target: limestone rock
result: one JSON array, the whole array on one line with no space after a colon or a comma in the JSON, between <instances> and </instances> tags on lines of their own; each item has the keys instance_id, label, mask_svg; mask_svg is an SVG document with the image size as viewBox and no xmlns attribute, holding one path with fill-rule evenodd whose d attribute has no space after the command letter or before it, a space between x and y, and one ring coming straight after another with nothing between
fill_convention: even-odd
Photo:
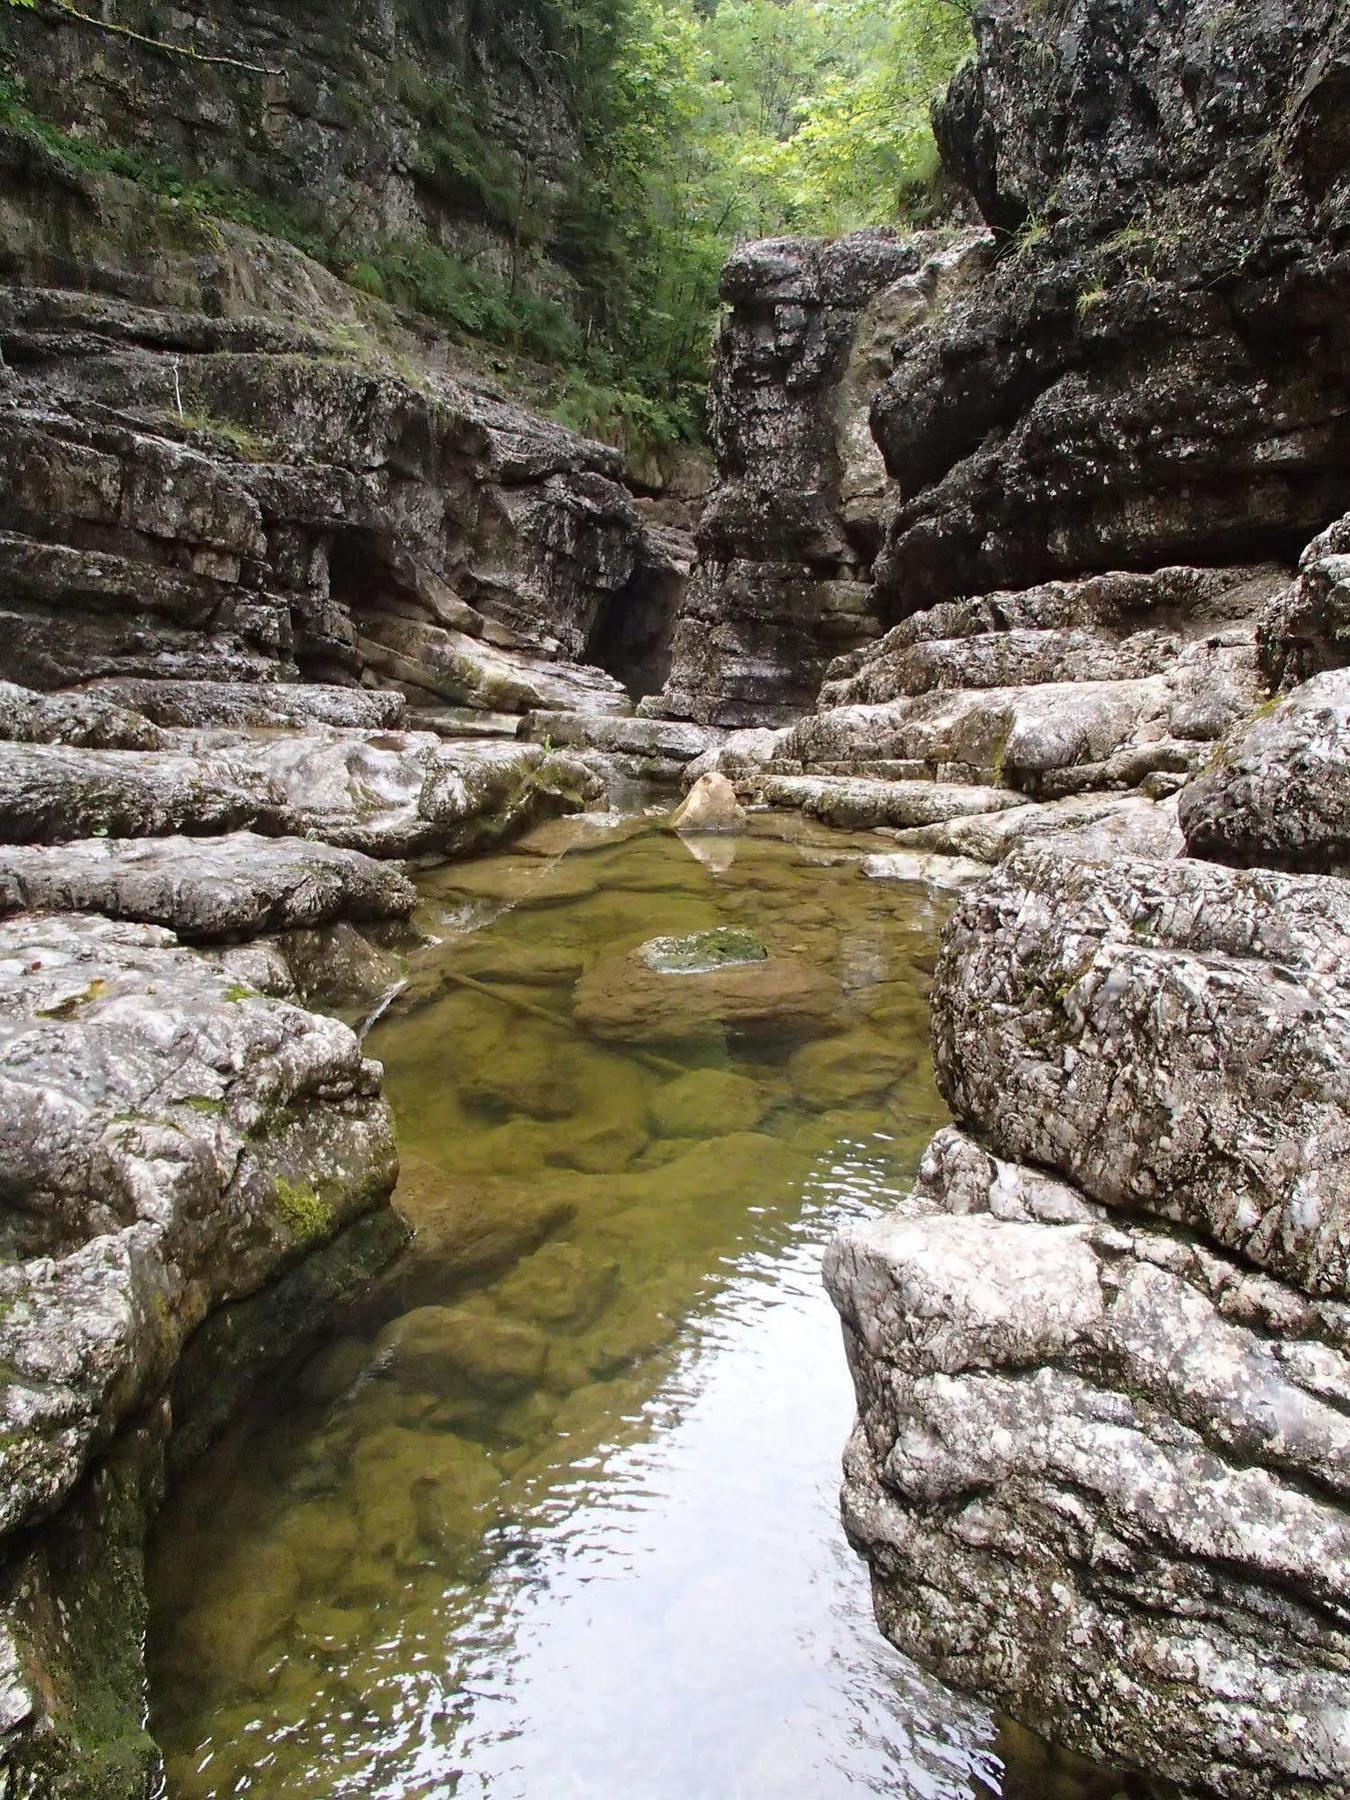
<instances>
[{"instance_id":1,"label":"limestone rock","mask_svg":"<svg viewBox=\"0 0 1350 1800\"><path fill-rule=\"evenodd\" d=\"M842 1316L860 1413L845 1459L844 1518L851 1540L872 1561L877 1618L895 1643L953 1684L989 1693L1091 1757L1153 1769L1233 1800L1340 1792L1350 1775L1342 1563L1350 1551L1345 1509L1349 1447L1342 1405L1350 1377L1350 1315L1342 1302L1317 1301L1191 1239L1113 1218L1043 1171L993 1157L959 1132L946 1130L931 1145L915 1193L894 1215L846 1229L827 1255L826 1280Z\"/></svg>"},{"instance_id":2,"label":"limestone rock","mask_svg":"<svg viewBox=\"0 0 1350 1800\"><path fill-rule=\"evenodd\" d=\"M735 788L725 775L715 772L701 775L666 822L669 830L679 832L701 833L720 832L737 832L745 828L747 815L737 800Z\"/></svg>"},{"instance_id":3,"label":"limestone rock","mask_svg":"<svg viewBox=\"0 0 1350 1800\"><path fill-rule=\"evenodd\" d=\"M1297 581L1271 600L1260 618L1259 633L1263 666L1273 689L1289 688L1326 669L1343 667L1350 662L1350 515L1343 516L1311 542L1302 555Z\"/></svg>"},{"instance_id":4,"label":"limestone rock","mask_svg":"<svg viewBox=\"0 0 1350 1800\"><path fill-rule=\"evenodd\" d=\"M904 240L889 232L867 230L824 243L782 238L739 248L723 271L722 293L729 306L717 343L709 410L718 475L697 529L698 560L675 625L669 680L642 708L725 727L780 724L809 705L830 658L878 634L867 579L877 539L883 477L866 426L867 404L894 345L916 330L989 252L989 237L977 233L949 246L930 233Z\"/></svg>"},{"instance_id":5,"label":"limestone rock","mask_svg":"<svg viewBox=\"0 0 1350 1800\"><path fill-rule=\"evenodd\" d=\"M1350 668L1339 668L1313 677L1268 708L1249 725L1238 727L1219 745L1211 767L1182 790L1178 807L1189 853L1228 864L1350 874Z\"/></svg>"},{"instance_id":6,"label":"limestone rock","mask_svg":"<svg viewBox=\"0 0 1350 1800\"><path fill-rule=\"evenodd\" d=\"M161 1389L186 1338L213 1308L255 1291L294 1259L388 1197L396 1173L390 1123L377 1076L346 1027L240 989L160 929L84 918L0 924L0 1188L13 1199L2 1226L8 1263L0 1274L0 1360L8 1373L0 1408L4 1426L0 1530L49 1514L126 1414Z\"/></svg>"},{"instance_id":7,"label":"limestone rock","mask_svg":"<svg viewBox=\"0 0 1350 1800\"><path fill-rule=\"evenodd\" d=\"M92 839L49 848L0 848L0 913L23 911L96 912L114 918L168 926L189 941L214 941L323 925L339 919L406 918L416 904L416 890L397 870L358 853L300 839L270 839L241 831L215 838Z\"/></svg>"},{"instance_id":8,"label":"limestone rock","mask_svg":"<svg viewBox=\"0 0 1350 1800\"><path fill-rule=\"evenodd\" d=\"M933 1041L940 1087L958 1117L978 1121L998 1155L1059 1170L1094 1201L1171 1219L1311 1293L1350 1296L1350 1191L1344 1177L1350 1142L1350 1075L1340 1051L1350 1012L1350 886L1327 878L1221 868L1191 861L1091 864L1037 850L1012 856L961 902L946 932L933 993Z\"/></svg>"},{"instance_id":9,"label":"limestone rock","mask_svg":"<svg viewBox=\"0 0 1350 1800\"><path fill-rule=\"evenodd\" d=\"M422 850L465 851L595 795L597 782L576 763L535 746L507 744L460 745L420 733L369 733L317 726L306 732L278 732L256 738L228 731L171 734L163 751L107 751L52 745L0 744L0 842L53 844L105 833L115 837L207 836L247 828L269 836L308 837L379 856L405 856Z\"/></svg>"}]
</instances>

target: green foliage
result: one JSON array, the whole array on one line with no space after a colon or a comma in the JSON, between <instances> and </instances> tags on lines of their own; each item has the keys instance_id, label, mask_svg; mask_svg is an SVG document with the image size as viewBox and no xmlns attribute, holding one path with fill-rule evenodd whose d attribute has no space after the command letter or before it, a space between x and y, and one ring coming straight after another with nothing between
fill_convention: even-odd
<instances>
[{"instance_id":1,"label":"green foliage","mask_svg":"<svg viewBox=\"0 0 1350 1800\"><path fill-rule=\"evenodd\" d=\"M549 368L556 415L571 426L639 450L699 434L721 267L735 242L784 232L830 235L862 225L927 220L937 162L928 109L969 44L969 0L509 0L455 23L434 0L414 0L412 20L424 54L396 71L393 100L407 109L416 147L413 172L433 208L479 221L506 243L498 267L471 265L432 240L368 242L346 218L313 218L261 195L197 179L118 146L74 137L33 116L12 87L0 84L0 122L30 131L70 163L135 179L208 239L224 220L286 238L369 296L426 312L453 333ZM503 132L478 71L481 61L529 39L565 80L582 147L570 170L545 174Z\"/></svg>"}]
</instances>

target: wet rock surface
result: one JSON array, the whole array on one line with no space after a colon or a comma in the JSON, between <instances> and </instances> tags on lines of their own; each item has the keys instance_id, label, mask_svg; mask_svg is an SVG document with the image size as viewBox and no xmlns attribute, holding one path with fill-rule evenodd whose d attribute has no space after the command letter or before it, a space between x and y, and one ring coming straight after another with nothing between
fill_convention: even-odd
<instances>
[{"instance_id":1,"label":"wet rock surface","mask_svg":"<svg viewBox=\"0 0 1350 1800\"><path fill-rule=\"evenodd\" d=\"M14 1531L49 1520L78 1493L85 1471L127 1418L158 1401L194 1331L217 1309L253 1295L387 1202L396 1171L391 1122L372 1066L347 1028L241 987L157 927L58 916L0 924L0 1114L0 1187L5 1192L0 1349L7 1375L2 1397L4 1576L10 1603L0 1615L0 1635L26 1701L6 1723L5 1752L13 1770L91 1782L88 1791L133 1792L146 1777L147 1746L142 1739L121 1775L98 1771L107 1749L84 1711L90 1698L68 1642L38 1628L32 1587L12 1580ZM136 1616L139 1552L152 1501L127 1502L106 1546L96 1530L85 1551L99 1568L120 1556L106 1604ZM133 1648L108 1644L109 1666L136 1687L140 1637ZM60 1586L40 1590L39 1606L58 1604ZM385 1238L385 1259L400 1242L397 1229Z\"/></svg>"}]
</instances>

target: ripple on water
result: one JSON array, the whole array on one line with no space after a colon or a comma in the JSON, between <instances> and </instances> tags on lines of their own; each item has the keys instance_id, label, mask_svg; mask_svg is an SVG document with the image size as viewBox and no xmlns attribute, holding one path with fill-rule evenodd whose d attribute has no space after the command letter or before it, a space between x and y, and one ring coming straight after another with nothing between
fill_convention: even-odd
<instances>
[{"instance_id":1,"label":"ripple on water","mask_svg":"<svg viewBox=\"0 0 1350 1800\"><path fill-rule=\"evenodd\" d=\"M198 1466L164 1510L152 1562L153 1722L169 1757L169 1798L493 1795L493 1800L780 1800L850 1794L962 1800L975 1795L1114 1794L1116 1784L1069 1768L936 1684L888 1648L872 1624L864 1574L841 1539L836 1502L838 1460L853 1409L837 1324L819 1284L819 1253L838 1221L901 1202L942 1107L928 1073L924 993L945 906L921 889L863 882L853 859L872 842L784 837L765 824L709 867L661 832L557 834L569 854L512 854L438 872L425 887L442 935L372 1033L406 1146L400 1196L419 1233L402 1264ZM589 1042L570 1025L571 986L586 968L651 936L750 924L775 954L808 955L846 994L841 1031L803 1050L786 1037L663 1047L659 1057ZM486 982L552 1016L514 1010L455 976Z\"/></svg>"}]
</instances>

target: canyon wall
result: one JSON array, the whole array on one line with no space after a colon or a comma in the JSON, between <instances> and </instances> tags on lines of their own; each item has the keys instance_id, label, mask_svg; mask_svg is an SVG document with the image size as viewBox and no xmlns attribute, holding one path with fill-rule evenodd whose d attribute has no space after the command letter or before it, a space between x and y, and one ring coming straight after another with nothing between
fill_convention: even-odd
<instances>
[{"instance_id":1,"label":"canyon wall","mask_svg":"<svg viewBox=\"0 0 1350 1800\"><path fill-rule=\"evenodd\" d=\"M1350 20L1320 0L1243 7L1150 0L989 0L975 10L977 49L937 114L944 161L975 195L1001 250L988 272L896 345L871 418L891 483L869 608L886 635L836 661L813 716L722 756L743 790L844 823L890 823L899 847L870 872L911 877L934 850L994 865L957 906L934 979L933 1036L938 1079L956 1121L931 1143L915 1191L895 1213L841 1234L826 1263L859 1399L842 1492L846 1530L870 1563L878 1622L902 1650L1086 1753L1231 1798L1350 1792L1345 1408L1350 1391L1350 1102L1346 1066L1350 678L1344 629L1347 457Z\"/></svg>"}]
</instances>

